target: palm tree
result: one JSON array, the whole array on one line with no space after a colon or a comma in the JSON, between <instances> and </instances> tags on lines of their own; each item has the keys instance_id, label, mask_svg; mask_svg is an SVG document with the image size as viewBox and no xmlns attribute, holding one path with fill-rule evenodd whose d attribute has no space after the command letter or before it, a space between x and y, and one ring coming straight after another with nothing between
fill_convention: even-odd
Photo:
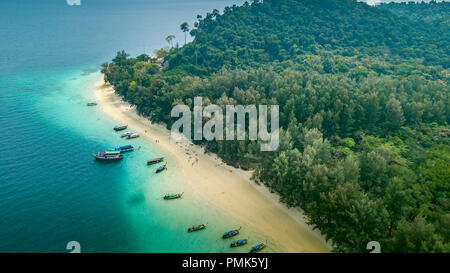
<instances>
[{"instance_id":1,"label":"palm tree","mask_svg":"<svg viewBox=\"0 0 450 273\"><path fill-rule=\"evenodd\" d=\"M166 37L166 41L168 42L169 46L173 47L173 46L172 42L175 37L174 35L170 35Z\"/></svg>"},{"instance_id":2,"label":"palm tree","mask_svg":"<svg viewBox=\"0 0 450 273\"><path fill-rule=\"evenodd\" d=\"M186 43L186 32L190 31L189 30L189 24L186 22L184 22L180 27L183 32L184 32L185 38L185 45Z\"/></svg>"}]
</instances>

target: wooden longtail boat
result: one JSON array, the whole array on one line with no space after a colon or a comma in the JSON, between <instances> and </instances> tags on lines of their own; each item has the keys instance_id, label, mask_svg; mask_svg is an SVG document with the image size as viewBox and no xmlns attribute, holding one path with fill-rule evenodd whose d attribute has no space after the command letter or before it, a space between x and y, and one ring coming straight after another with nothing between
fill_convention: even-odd
<instances>
[{"instance_id":1,"label":"wooden longtail boat","mask_svg":"<svg viewBox=\"0 0 450 273\"><path fill-rule=\"evenodd\" d=\"M98 104L95 102L91 102L87 103L87 106L95 106Z\"/></svg>"},{"instance_id":2,"label":"wooden longtail boat","mask_svg":"<svg viewBox=\"0 0 450 273\"><path fill-rule=\"evenodd\" d=\"M183 194L184 193L179 194L179 193L177 194L166 194L164 197L165 200L169 200L181 198Z\"/></svg>"},{"instance_id":3,"label":"wooden longtail boat","mask_svg":"<svg viewBox=\"0 0 450 273\"><path fill-rule=\"evenodd\" d=\"M147 165L151 165L164 161L164 157L160 157L162 158L157 158L151 159L147 161Z\"/></svg>"},{"instance_id":4,"label":"wooden longtail boat","mask_svg":"<svg viewBox=\"0 0 450 273\"><path fill-rule=\"evenodd\" d=\"M121 146L110 149L110 151L120 151L121 153L126 152L133 151L134 149L135 148L131 145L127 145L125 146Z\"/></svg>"},{"instance_id":5,"label":"wooden longtail boat","mask_svg":"<svg viewBox=\"0 0 450 273\"><path fill-rule=\"evenodd\" d=\"M249 253L254 253L258 252L267 246L263 243L261 243L257 245L252 247Z\"/></svg>"},{"instance_id":6,"label":"wooden longtail boat","mask_svg":"<svg viewBox=\"0 0 450 273\"><path fill-rule=\"evenodd\" d=\"M241 228L241 227L238 229L232 230L224 233L222 236L223 239L229 238L234 236L238 234L239 234L239 232Z\"/></svg>"},{"instance_id":7,"label":"wooden longtail boat","mask_svg":"<svg viewBox=\"0 0 450 273\"><path fill-rule=\"evenodd\" d=\"M106 161L110 161L119 160L123 159L123 157L120 153L120 151L101 151L96 154L93 154L94 158L97 160Z\"/></svg>"},{"instance_id":8,"label":"wooden longtail boat","mask_svg":"<svg viewBox=\"0 0 450 273\"><path fill-rule=\"evenodd\" d=\"M121 126L117 126L113 128L115 131L121 131L127 129L127 125L123 125Z\"/></svg>"},{"instance_id":9,"label":"wooden longtail boat","mask_svg":"<svg viewBox=\"0 0 450 273\"><path fill-rule=\"evenodd\" d=\"M158 173L163 171L167 169L167 164L165 164L161 166L156 169L155 173Z\"/></svg>"},{"instance_id":10,"label":"wooden longtail boat","mask_svg":"<svg viewBox=\"0 0 450 273\"><path fill-rule=\"evenodd\" d=\"M121 135L121 137L125 137L129 136L133 134L132 132L125 132L125 133Z\"/></svg>"},{"instance_id":11,"label":"wooden longtail boat","mask_svg":"<svg viewBox=\"0 0 450 273\"><path fill-rule=\"evenodd\" d=\"M129 139L138 138L139 136L139 134L135 133L132 134L127 136L124 138Z\"/></svg>"},{"instance_id":12,"label":"wooden longtail boat","mask_svg":"<svg viewBox=\"0 0 450 273\"><path fill-rule=\"evenodd\" d=\"M207 225L205 224L202 224L188 228L188 232L191 232L200 230L205 229Z\"/></svg>"},{"instance_id":13,"label":"wooden longtail boat","mask_svg":"<svg viewBox=\"0 0 450 273\"><path fill-rule=\"evenodd\" d=\"M230 245L230 247L236 247L241 246L247 244L248 240L249 239L240 239L236 241L233 241Z\"/></svg>"}]
</instances>

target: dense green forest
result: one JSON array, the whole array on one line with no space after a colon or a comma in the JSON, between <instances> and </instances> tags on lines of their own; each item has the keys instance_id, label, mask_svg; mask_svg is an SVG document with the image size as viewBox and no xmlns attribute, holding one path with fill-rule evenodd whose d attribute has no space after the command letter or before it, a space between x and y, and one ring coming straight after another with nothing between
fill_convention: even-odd
<instances>
[{"instance_id":1,"label":"dense green forest","mask_svg":"<svg viewBox=\"0 0 450 273\"><path fill-rule=\"evenodd\" d=\"M393 3L383 3L378 5L379 8L386 9L400 16L407 17L414 20L419 20L431 22L446 22L448 25L448 16L450 12L450 2L442 2L438 3L435 1L431 1L428 3L423 2L417 3L413 2Z\"/></svg>"},{"instance_id":2,"label":"dense green forest","mask_svg":"<svg viewBox=\"0 0 450 273\"><path fill-rule=\"evenodd\" d=\"M369 241L379 241L383 252L450 252L450 109L449 86L450 44L449 3L385 4L374 7L351 0L264 0L225 8L223 12L215 10L203 17L199 15L193 29L183 23L182 30L195 38L182 47L172 46L158 51L157 55L168 62L169 66L162 71L146 53L131 59L125 51L120 51L112 62L103 64L104 77L124 99L135 105L141 114L170 127L175 120L169 117L173 105L182 104L192 107L194 96L202 96L204 106L213 103L224 107L228 104L280 104L280 146L275 152L260 152L260 143L252 141L196 141L232 165L254 171L254 182L264 184L277 193L286 204L302 208L313 226L319 229L332 243L336 252L367 252L366 245Z\"/></svg>"}]
</instances>

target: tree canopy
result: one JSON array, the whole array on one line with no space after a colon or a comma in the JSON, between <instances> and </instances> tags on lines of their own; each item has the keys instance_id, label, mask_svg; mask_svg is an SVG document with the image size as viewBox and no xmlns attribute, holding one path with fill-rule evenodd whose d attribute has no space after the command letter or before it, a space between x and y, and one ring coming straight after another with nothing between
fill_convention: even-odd
<instances>
[{"instance_id":1,"label":"tree canopy","mask_svg":"<svg viewBox=\"0 0 450 273\"><path fill-rule=\"evenodd\" d=\"M450 246L450 128L449 70L450 58L449 4L444 2L398 4L394 3L372 6L351 0L258 0L238 6L226 7L223 12L215 10L198 19L190 33L195 39L182 47L165 48L163 55L170 65L161 72L152 63L152 59L142 55L131 59L123 50L109 63L104 64L102 70L106 79L124 99L137 106L139 113L170 127L174 121L170 116L171 106L182 103L193 109L193 96L203 96L204 106L213 103L223 107L228 104L280 105L280 147L274 152L261 152L257 141L195 141L221 157L229 164L254 171L253 179L279 194L282 202L302 209L312 225L324 234L337 252L365 252L368 241L380 241L382 252L450 252Z\"/></svg>"}]
</instances>

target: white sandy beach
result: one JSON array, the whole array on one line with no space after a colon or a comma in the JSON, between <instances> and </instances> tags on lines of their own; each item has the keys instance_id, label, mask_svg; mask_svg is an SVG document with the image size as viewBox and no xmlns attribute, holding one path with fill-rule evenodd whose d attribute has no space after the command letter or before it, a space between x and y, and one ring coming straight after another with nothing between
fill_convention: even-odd
<instances>
[{"instance_id":1,"label":"white sandy beach","mask_svg":"<svg viewBox=\"0 0 450 273\"><path fill-rule=\"evenodd\" d=\"M111 87L105 84L103 78L97 83L96 93L97 99L104 112L121 124L128 124L129 128L159 146L165 153L176 161L176 167L185 179L184 182L200 199L235 218L246 226L260 233L273 242L284 252L330 252L330 247L318 231L307 225L300 210L287 207L279 202L276 194L270 193L266 187L258 185L250 180L251 172L234 168L223 163L217 156L204 154L202 148L186 143L177 142L170 137L170 132L160 125L151 124L149 120L138 115L134 108L119 98Z\"/></svg>"}]
</instances>

